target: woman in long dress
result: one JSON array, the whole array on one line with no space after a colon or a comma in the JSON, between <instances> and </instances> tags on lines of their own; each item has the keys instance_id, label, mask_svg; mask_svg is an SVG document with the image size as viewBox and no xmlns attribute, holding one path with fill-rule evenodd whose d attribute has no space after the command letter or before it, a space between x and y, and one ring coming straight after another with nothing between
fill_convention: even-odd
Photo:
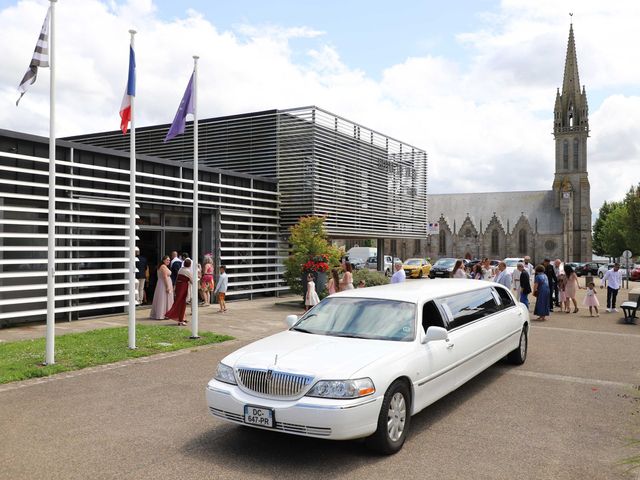
<instances>
[{"instance_id":1,"label":"woman in long dress","mask_svg":"<svg viewBox=\"0 0 640 480\"><path fill-rule=\"evenodd\" d=\"M539 316L534 320L544 321L550 313L550 290L547 276L545 274L545 269L543 265L538 265L535 270L535 277L533 293L536 298L536 302L534 310L534 314Z\"/></svg>"},{"instance_id":2,"label":"woman in long dress","mask_svg":"<svg viewBox=\"0 0 640 480\"><path fill-rule=\"evenodd\" d=\"M339 283L339 290L342 291L347 290L354 289L353 282L352 267L350 262L345 262L344 266L345 272Z\"/></svg>"},{"instance_id":3,"label":"woman in long dress","mask_svg":"<svg viewBox=\"0 0 640 480\"><path fill-rule=\"evenodd\" d=\"M573 303L574 308L573 313L577 313L579 310L576 298L577 290L580 289L577 275L571 266L565 265L564 269L566 282L565 285L565 294L567 299L566 302L567 312L570 306L569 300Z\"/></svg>"},{"instance_id":4,"label":"woman in long dress","mask_svg":"<svg viewBox=\"0 0 640 480\"><path fill-rule=\"evenodd\" d=\"M189 291L189 285L192 284L193 276L191 269L192 261L188 258L183 261L183 267L179 270L175 286L175 300L172 307L165 314L166 317L177 321L179 325L186 325L186 308Z\"/></svg>"},{"instance_id":5,"label":"woman in long dress","mask_svg":"<svg viewBox=\"0 0 640 480\"><path fill-rule=\"evenodd\" d=\"M168 256L164 256L157 270L157 280L150 316L151 319L161 320L165 318L166 312L173 306L173 292L171 280L171 272L169 268L170 259Z\"/></svg>"}]
</instances>

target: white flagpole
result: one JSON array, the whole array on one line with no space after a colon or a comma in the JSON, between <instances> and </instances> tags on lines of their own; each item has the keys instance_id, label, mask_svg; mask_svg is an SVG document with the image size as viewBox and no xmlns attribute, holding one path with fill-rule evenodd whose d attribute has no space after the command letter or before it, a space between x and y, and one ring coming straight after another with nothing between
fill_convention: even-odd
<instances>
[{"instance_id":1,"label":"white flagpole","mask_svg":"<svg viewBox=\"0 0 640 480\"><path fill-rule=\"evenodd\" d=\"M130 197L129 220L129 294L128 298L129 302L128 313L128 347L131 349L136 349L136 312L135 293L136 289L135 282L135 265L136 257L135 253L136 241L136 164L135 121L135 113L134 108L135 96L131 95L130 100L131 115L130 122ZM135 30L129 30L131 47L135 54L134 41Z\"/></svg>"},{"instance_id":2,"label":"white flagpole","mask_svg":"<svg viewBox=\"0 0 640 480\"><path fill-rule=\"evenodd\" d=\"M192 96L193 94L193 115L194 119L193 123L194 139L193 182L193 219L192 224L193 228L192 237L192 275L193 279L192 286L192 298L191 302L192 308L192 333L190 338L195 339L200 338L198 334L198 285L197 268L199 255L198 252L198 238L199 222L198 197L199 193L198 188L198 128L197 105L197 88L198 84L197 65L199 57L194 54L194 78Z\"/></svg>"},{"instance_id":3,"label":"white flagpole","mask_svg":"<svg viewBox=\"0 0 640 480\"><path fill-rule=\"evenodd\" d=\"M55 210L56 204L55 200L56 190L56 153L55 118L55 4L57 0L50 0L49 51L50 81L50 121L49 144L49 177L48 200L48 244L47 265L48 269L47 284L47 309L46 332L46 354L45 365L51 365L55 363L55 273L56 239Z\"/></svg>"}]
</instances>

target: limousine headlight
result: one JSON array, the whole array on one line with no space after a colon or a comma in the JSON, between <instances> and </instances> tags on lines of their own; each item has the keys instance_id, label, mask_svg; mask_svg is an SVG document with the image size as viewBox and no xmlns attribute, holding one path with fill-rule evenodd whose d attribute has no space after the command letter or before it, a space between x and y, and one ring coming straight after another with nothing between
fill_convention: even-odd
<instances>
[{"instance_id":1,"label":"limousine headlight","mask_svg":"<svg viewBox=\"0 0 640 480\"><path fill-rule=\"evenodd\" d=\"M353 380L325 380L317 382L311 390L307 394L307 396L316 397L338 399L349 399L362 397L373 394L375 390L374 384L370 378L364 378Z\"/></svg>"},{"instance_id":2,"label":"limousine headlight","mask_svg":"<svg viewBox=\"0 0 640 480\"><path fill-rule=\"evenodd\" d=\"M233 370L233 368L220 362L217 367L216 373L214 378L222 382L231 384L235 385L237 384Z\"/></svg>"}]
</instances>

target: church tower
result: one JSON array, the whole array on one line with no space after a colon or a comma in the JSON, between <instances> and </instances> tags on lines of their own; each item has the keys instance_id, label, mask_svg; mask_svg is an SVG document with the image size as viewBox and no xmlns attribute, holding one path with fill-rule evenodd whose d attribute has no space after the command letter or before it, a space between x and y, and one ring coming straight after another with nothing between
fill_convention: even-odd
<instances>
[{"instance_id":1,"label":"church tower","mask_svg":"<svg viewBox=\"0 0 640 480\"><path fill-rule=\"evenodd\" d=\"M562 92L557 91L554 112L555 172L553 187L556 207L560 209L564 219L563 257L567 261L590 261L592 257L590 190L587 168L587 140L589 135L588 108L585 87L580 85L573 27L571 23L566 56Z\"/></svg>"}]
</instances>

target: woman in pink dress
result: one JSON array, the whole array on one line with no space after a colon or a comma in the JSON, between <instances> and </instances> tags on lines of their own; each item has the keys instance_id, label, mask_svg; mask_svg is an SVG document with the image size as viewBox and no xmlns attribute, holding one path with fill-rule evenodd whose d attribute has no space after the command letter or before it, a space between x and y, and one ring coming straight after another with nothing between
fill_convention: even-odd
<instances>
[{"instance_id":1,"label":"woman in pink dress","mask_svg":"<svg viewBox=\"0 0 640 480\"><path fill-rule=\"evenodd\" d=\"M332 268L334 269L331 269L331 276L328 281L327 284L327 290L329 295L333 294L337 292L339 288L340 279L339 278L338 273L336 268Z\"/></svg>"},{"instance_id":2,"label":"woman in pink dress","mask_svg":"<svg viewBox=\"0 0 640 480\"><path fill-rule=\"evenodd\" d=\"M577 313L579 310L576 299L577 290L580 289L577 275L571 266L566 266L566 264L564 268L565 276L565 284L566 306L568 312L570 305L570 300L573 304L574 308L573 313Z\"/></svg>"},{"instance_id":3,"label":"woman in pink dress","mask_svg":"<svg viewBox=\"0 0 640 480\"><path fill-rule=\"evenodd\" d=\"M157 280L150 316L151 319L161 320L165 319L166 312L173 306L173 291L170 276L171 276L171 272L169 268L170 259L168 256L164 256L161 263L158 267L157 272Z\"/></svg>"},{"instance_id":4,"label":"woman in pink dress","mask_svg":"<svg viewBox=\"0 0 640 480\"><path fill-rule=\"evenodd\" d=\"M204 258L203 267L202 277L201 282L201 288L204 304L206 306L210 305L210 299L211 293L215 288L213 273L213 260L211 256L206 255Z\"/></svg>"}]
</instances>

